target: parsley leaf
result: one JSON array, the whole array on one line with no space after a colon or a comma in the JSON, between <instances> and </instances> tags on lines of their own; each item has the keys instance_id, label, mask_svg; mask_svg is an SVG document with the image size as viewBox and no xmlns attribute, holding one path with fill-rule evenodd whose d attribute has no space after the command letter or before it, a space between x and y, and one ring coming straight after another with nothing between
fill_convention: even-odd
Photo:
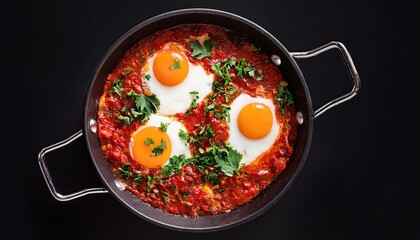
<instances>
[{"instance_id":1,"label":"parsley leaf","mask_svg":"<svg viewBox=\"0 0 420 240\"><path fill-rule=\"evenodd\" d=\"M257 43L251 43L251 45L250 46L252 50L256 51L260 51L261 49L261 44Z\"/></svg>"},{"instance_id":2,"label":"parsley leaf","mask_svg":"<svg viewBox=\"0 0 420 240\"><path fill-rule=\"evenodd\" d=\"M215 172L211 172L205 171L205 175L203 176L203 180L204 182L208 180L211 184L215 186L220 184L219 179L219 174Z\"/></svg>"},{"instance_id":3,"label":"parsley leaf","mask_svg":"<svg viewBox=\"0 0 420 240\"><path fill-rule=\"evenodd\" d=\"M194 51L190 54L195 57L196 57L196 59L200 60L205 57L211 57L211 51L213 47L213 45L210 39L204 41L203 45L202 46L198 40L192 41L190 42L190 46L193 50Z\"/></svg>"},{"instance_id":4,"label":"parsley leaf","mask_svg":"<svg viewBox=\"0 0 420 240\"><path fill-rule=\"evenodd\" d=\"M175 58L175 64L171 65L169 68L172 70L176 69L180 69L181 67L180 63L178 58Z\"/></svg>"},{"instance_id":5,"label":"parsley leaf","mask_svg":"<svg viewBox=\"0 0 420 240\"><path fill-rule=\"evenodd\" d=\"M243 75L247 75L250 77L254 77L255 75L255 70L252 65L251 63L246 63L246 60L244 59L242 59L235 64L235 69L238 71L237 76L242 79Z\"/></svg>"},{"instance_id":6,"label":"parsley leaf","mask_svg":"<svg viewBox=\"0 0 420 240\"><path fill-rule=\"evenodd\" d=\"M180 138L180 139L184 140L186 144L190 142L190 138L188 133L185 131L181 129L180 128L178 135Z\"/></svg>"},{"instance_id":7,"label":"parsley leaf","mask_svg":"<svg viewBox=\"0 0 420 240\"><path fill-rule=\"evenodd\" d=\"M192 95L193 99L188 110L186 111L185 115L188 116L191 114L193 110L197 108L198 104L197 105L197 101L199 98L199 94L198 96L199 92L197 91L191 91L193 92L188 92Z\"/></svg>"},{"instance_id":8,"label":"parsley leaf","mask_svg":"<svg viewBox=\"0 0 420 240\"><path fill-rule=\"evenodd\" d=\"M119 166L118 170L122 178L124 178L126 181L131 175L132 177L132 173L129 171L130 163L127 163L123 164L120 168Z\"/></svg>"},{"instance_id":9,"label":"parsley leaf","mask_svg":"<svg viewBox=\"0 0 420 240\"><path fill-rule=\"evenodd\" d=\"M166 143L162 138L161 140L161 145L157 146L152 150L152 154L149 156L154 157L161 155L166 148Z\"/></svg>"},{"instance_id":10,"label":"parsley leaf","mask_svg":"<svg viewBox=\"0 0 420 240\"><path fill-rule=\"evenodd\" d=\"M213 113L217 118L221 120L226 119L227 119L228 122L230 122L230 114L231 106L227 104L218 103L217 106L213 112Z\"/></svg>"},{"instance_id":11,"label":"parsley leaf","mask_svg":"<svg viewBox=\"0 0 420 240\"><path fill-rule=\"evenodd\" d=\"M141 172L139 171L135 171L133 172L129 170L130 166L130 163L126 163L119 167L118 170L120 175L123 179L127 180L131 177L133 177L133 179L131 183L133 185L140 185L143 178L143 176Z\"/></svg>"},{"instance_id":12,"label":"parsley leaf","mask_svg":"<svg viewBox=\"0 0 420 240\"><path fill-rule=\"evenodd\" d=\"M196 139L210 139L214 137L215 136L215 132L212 127L211 124L207 124L203 126L198 133L199 134L195 134L194 137Z\"/></svg>"},{"instance_id":13,"label":"parsley leaf","mask_svg":"<svg viewBox=\"0 0 420 240\"><path fill-rule=\"evenodd\" d=\"M151 77L149 74L145 74L144 77L147 81L149 81Z\"/></svg>"},{"instance_id":14,"label":"parsley leaf","mask_svg":"<svg viewBox=\"0 0 420 240\"><path fill-rule=\"evenodd\" d=\"M143 176L141 172L139 171L135 171L136 176L135 174L133 181L132 179L132 184L135 185L140 185L143 178Z\"/></svg>"},{"instance_id":15,"label":"parsley leaf","mask_svg":"<svg viewBox=\"0 0 420 240\"><path fill-rule=\"evenodd\" d=\"M153 175L148 175L147 178L147 185L146 192L149 192L151 187L153 186L155 181L156 181L156 177Z\"/></svg>"},{"instance_id":16,"label":"parsley leaf","mask_svg":"<svg viewBox=\"0 0 420 240\"><path fill-rule=\"evenodd\" d=\"M259 81L264 79L263 70L262 69L258 69L257 71L258 73L258 78L257 76L256 80Z\"/></svg>"},{"instance_id":17,"label":"parsley leaf","mask_svg":"<svg viewBox=\"0 0 420 240\"><path fill-rule=\"evenodd\" d=\"M128 126L133 122L133 117L129 116L124 116L119 113L118 114L118 118L120 121L124 121L124 123L127 127Z\"/></svg>"},{"instance_id":18,"label":"parsley leaf","mask_svg":"<svg viewBox=\"0 0 420 240\"><path fill-rule=\"evenodd\" d=\"M229 148L228 150L228 154L226 158L222 158L219 156L215 156L215 160L217 164L216 163L215 167L219 167L223 173L227 176L233 176L233 175L240 167L240 160L242 159L242 155L240 153L233 149Z\"/></svg>"},{"instance_id":19,"label":"parsley leaf","mask_svg":"<svg viewBox=\"0 0 420 240\"><path fill-rule=\"evenodd\" d=\"M179 169L182 167L192 163L192 159L190 158L186 158L185 155L176 155L178 156L174 156L169 159L169 163L164 166L161 173L165 176L169 176L175 173L176 174L180 174Z\"/></svg>"},{"instance_id":20,"label":"parsley leaf","mask_svg":"<svg viewBox=\"0 0 420 240\"><path fill-rule=\"evenodd\" d=\"M161 104L160 103L159 99L154 94L150 96L148 96L144 94L139 94L132 90L125 95L134 99L135 105L134 109L131 109L131 114L135 117L139 117L142 122L148 119L151 114L156 113L157 109L157 105Z\"/></svg>"},{"instance_id":21,"label":"parsley leaf","mask_svg":"<svg viewBox=\"0 0 420 240\"><path fill-rule=\"evenodd\" d=\"M164 191L160 192L162 193L162 197L165 204L166 203L169 201L168 193Z\"/></svg>"},{"instance_id":22,"label":"parsley leaf","mask_svg":"<svg viewBox=\"0 0 420 240\"><path fill-rule=\"evenodd\" d=\"M279 111L283 114L285 114L287 104L288 105L293 105L294 103L294 99L293 95L290 91L290 90L286 88L288 84L285 82L281 82L277 87L277 93L276 98L274 101L274 103L278 103L280 104Z\"/></svg>"},{"instance_id":23,"label":"parsley leaf","mask_svg":"<svg viewBox=\"0 0 420 240\"><path fill-rule=\"evenodd\" d=\"M148 137L144 142L145 145L150 146L153 144L154 144L154 142L152 138Z\"/></svg>"},{"instance_id":24,"label":"parsley leaf","mask_svg":"<svg viewBox=\"0 0 420 240\"><path fill-rule=\"evenodd\" d=\"M163 132L166 132L168 127L170 123L171 122L165 123L161 122L160 125L159 129L160 128Z\"/></svg>"},{"instance_id":25,"label":"parsley leaf","mask_svg":"<svg viewBox=\"0 0 420 240\"><path fill-rule=\"evenodd\" d=\"M116 80L118 81L113 82L113 84L109 91L117 94L120 96L122 95L123 91L122 89L123 83L121 79Z\"/></svg>"},{"instance_id":26,"label":"parsley leaf","mask_svg":"<svg viewBox=\"0 0 420 240\"><path fill-rule=\"evenodd\" d=\"M124 68L123 71L122 75L125 77L126 76L132 72L133 72L133 69L130 67L126 67L128 68Z\"/></svg>"},{"instance_id":27,"label":"parsley leaf","mask_svg":"<svg viewBox=\"0 0 420 240\"><path fill-rule=\"evenodd\" d=\"M230 58L225 62L224 63L222 67L220 63L217 63L211 66L211 69L216 73L217 77L221 78L223 81L224 79L223 86L227 86L228 84L232 83L229 72L231 68L231 67L235 66L236 62L234 59Z\"/></svg>"}]
</instances>

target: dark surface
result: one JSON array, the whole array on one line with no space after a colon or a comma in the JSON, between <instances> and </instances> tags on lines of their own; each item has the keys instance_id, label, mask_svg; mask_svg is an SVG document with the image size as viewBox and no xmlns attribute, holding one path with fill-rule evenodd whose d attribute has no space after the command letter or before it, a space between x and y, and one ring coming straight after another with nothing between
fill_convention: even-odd
<instances>
[{"instance_id":1,"label":"dark surface","mask_svg":"<svg viewBox=\"0 0 420 240\"><path fill-rule=\"evenodd\" d=\"M0 238L25 239L138 239L155 237L159 239L225 239L229 238L324 239L419 239L420 190L419 161L420 154L418 100L420 93L418 86L419 46L420 41L418 24L420 7L395 1L349 1L345 3L337 1L212 1L208 3L196 1L135 1L120 3L105 1L65 1L0 3L1 48L0 55L2 122L0 158L3 164L2 218ZM311 150L306 164L294 185L280 201L267 212L250 222L221 232L201 234L183 233L162 228L138 218L109 194L92 195L69 202L58 202L50 195L37 164L37 155L41 148L66 138L81 128L85 94L92 74L97 64L111 44L130 28L142 21L157 14L186 7L208 7L229 11L250 19L272 33L290 51L309 50L332 40L342 41L351 53L362 79L362 90L354 99L327 112L315 120ZM309 85L315 109L327 101L347 91L352 87L337 52L332 52L311 59L298 61ZM86 149L84 140L79 140L74 144L48 155L48 163L62 192L67 193L86 187L101 186Z\"/></svg>"}]
</instances>

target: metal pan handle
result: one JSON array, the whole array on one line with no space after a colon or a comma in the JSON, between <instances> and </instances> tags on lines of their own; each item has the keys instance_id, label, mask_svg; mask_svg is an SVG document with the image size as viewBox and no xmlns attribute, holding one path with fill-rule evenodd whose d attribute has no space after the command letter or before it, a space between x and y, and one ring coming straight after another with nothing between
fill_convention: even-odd
<instances>
[{"instance_id":1,"label":"metal pan handle","mask_svg":"<svg viewBox=\"0 0 420 240\"><path fill-rule=\"evenodd\" d=\"M61 201L69 201L89 194L104 193L108 193L107 189L101 188L90 188L86 189L73 193L65 195L58 193L56 190L49 172L45 162L45 155L50 152L56 150L69 144L83 135L82 130L79 130L78 132L72 135L68 138L64 140L44 148L39 152L38 157L38 161L41 171L49 189L49 190L56 200Z\"/></svg>"},{"instance_id":2,"label":"metal pan handle","mask_svg":"<svg viewBox=\"0 0 420 240\"><path fill-rule=\"evenodd\" d=\"M297 59L304 58L309 58L315 56L319 54L335 48L339 50L340 54L345 65L353 82L353 87L351 91L330 101L313 112L313 118L316 118L329 109L334 107L342 103L347 101L352 98L357 94L360 89L361 85L360 77L354 64L350 54L344 45L341 42L333 41L312 50L303 52L291 52L290 55Z\"/></svg>"}]
</instances>

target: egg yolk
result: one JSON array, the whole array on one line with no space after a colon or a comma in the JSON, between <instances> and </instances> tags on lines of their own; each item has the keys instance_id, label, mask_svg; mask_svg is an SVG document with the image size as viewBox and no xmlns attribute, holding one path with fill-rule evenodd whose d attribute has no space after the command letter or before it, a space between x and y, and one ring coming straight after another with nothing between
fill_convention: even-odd
<instances>
[{"instance_id":1,"label":"egg yolk","mask_svg":"<svg viewBox=\"0 0 420 240\"><path fill-rule=\"evenodd\" d=\"M162 84L166 86L174 86L179 84L185 79L187 75L189 70L189 66L188 61L184 55L180 52L176 50L163 50L158 52L153 64L153 72L157 80Z\"/></svg>"},{"instance_id":2,"label":"egg yolk","mask_svg":"<svg viewBox=\"0 0 420 240\"><path fill-rule=\"evenodd\" d=\"M171 152L171 142L169 136L159 128L154 126L150 126L142 129L133 134L133 138L132 153L135 160L142 165L147 168L161 168L165 162L169 159Z\"/></svg>"},{"instance_id":3,"label":"egg yolk","mask_svg":"<svg viewBox=\"0 0 420 240\"><path fill-rule=\"evenodd\" d=\"M238 126L241 133L246 137L250 139L259 139L264 137L269 134L272 127L273 122L272 113L269 107L264 104L260 103L251 103L242 108L238 116Z\"/></svg>"}]
</instances>

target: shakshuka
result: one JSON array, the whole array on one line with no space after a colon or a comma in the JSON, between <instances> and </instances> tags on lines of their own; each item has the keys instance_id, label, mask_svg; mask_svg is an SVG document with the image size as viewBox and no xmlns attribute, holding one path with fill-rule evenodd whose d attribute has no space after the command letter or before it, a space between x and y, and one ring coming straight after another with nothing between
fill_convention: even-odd
<instances>
[{"instance_id":1,"label":"shakshuka","mask_svg":"<svg viewBox=\"0 0 420 240\"><path fill-rule=\"evenodd\" d=\"M127 51L108 76L99 102L98 119L98 134L102 149L112 170L128 191L146 203L169 213L193 217L197 216L218 214L230 211L250 201L268 187L284 169L292 153L297 131L293 94L278 68L272 63L263 46L244 35L221 27L203 24L185 24L158 32L140 41Z\"/></svg>"}]
</instances>

